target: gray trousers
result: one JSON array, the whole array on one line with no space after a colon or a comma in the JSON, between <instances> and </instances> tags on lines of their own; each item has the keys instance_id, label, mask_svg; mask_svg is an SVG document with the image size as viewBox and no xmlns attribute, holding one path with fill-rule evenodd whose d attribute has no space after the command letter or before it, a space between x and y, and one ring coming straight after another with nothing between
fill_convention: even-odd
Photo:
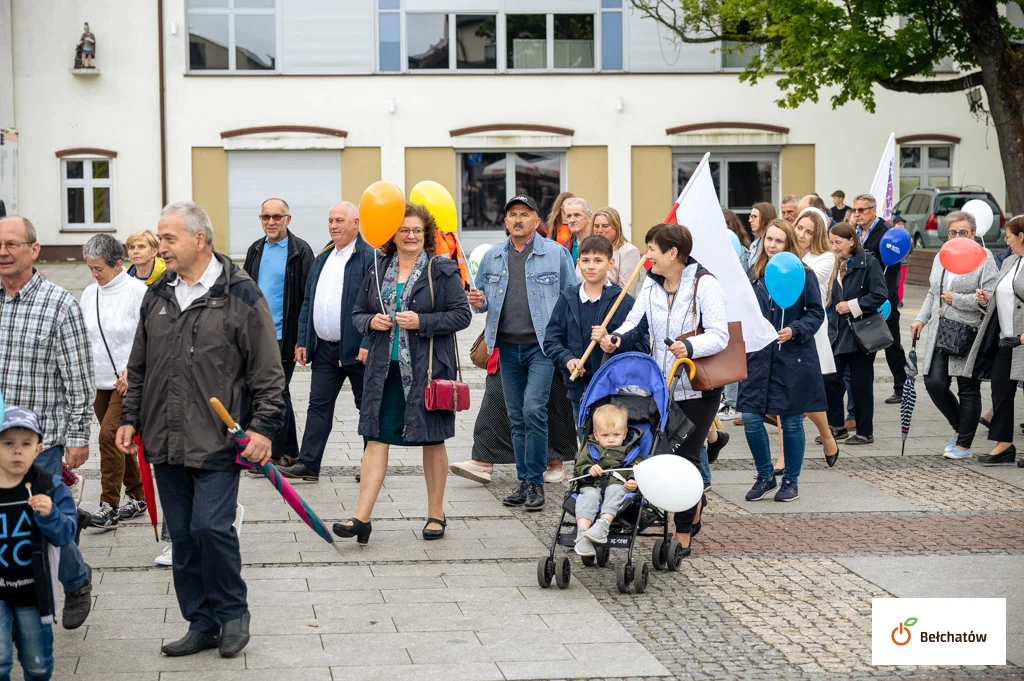
<instances>
[{"instance_id":1,"label":"gray trousers","mask_svg":"<svg viewBox=\"0 0 1024 681\"><path fill-rule=\"evenodd\" d=\"M599 507L602 514L610 514L614 517L619 513L626 499L628 493L622 484L609 484L604 491L603 505L601 505L602 496L600 488L596 486L583 487L578 494L575 507L575 518L580 519L596 520Z\"/></svg>"}]
</instances>

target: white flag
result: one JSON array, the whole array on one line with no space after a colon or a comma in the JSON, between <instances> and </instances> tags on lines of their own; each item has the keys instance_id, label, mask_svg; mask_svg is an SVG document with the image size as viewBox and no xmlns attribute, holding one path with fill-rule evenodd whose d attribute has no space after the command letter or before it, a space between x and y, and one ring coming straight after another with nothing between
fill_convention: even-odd
<instances>
[{"instance_id":1,"label":"white flag","mask_svg":"<svg viewBox=\"0 0 1024 681\"><path fill-rule=\"evenodd\" d=\"M892 132L886 144L872 183L870 193L875 197L877 205L877 216L888 222L892 219L893 209L895 165L895 136Z\"/></svg>"},{"instance_id":2,"label":"white flag","mask_svg":"<svg viewBox=\"0 0 1024 681\"><path fill-rule=\"evenodd\" d=\"M760 350L778 339L778 332L762 314L749 280L741 265L728 235L728 231L708 164L710 154L706 154L683 189L674 207L676 222L687 227L693 236L692 256L716 277L724 292L728 308L728 322L741 321L747 353Z\"/></svg>"}]
</instances>

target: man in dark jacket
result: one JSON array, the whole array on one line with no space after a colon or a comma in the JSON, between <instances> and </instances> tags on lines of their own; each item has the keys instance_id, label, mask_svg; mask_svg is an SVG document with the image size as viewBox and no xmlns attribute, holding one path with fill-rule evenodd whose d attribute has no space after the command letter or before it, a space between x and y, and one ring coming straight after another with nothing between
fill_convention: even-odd
<instances>
[{"instance_id":1,"label":"man in dark jacket","mask_svg":"<svg viewBox=\"0 0 1024 681\"><path fill-rule=\"evenodd\" d=\"M361 408L365 359L369 342L353 327L352 313L359 290L374 261L374 251L359 235L358 207L349 202L341 202L331 208L328 224L332 243L317 256L310 270L298 323L298 346L294 355L300 364L312 363L311 389L304 434L298 462L279 468L284 477L317 482L326 443L333 426L336 401L346 379L350 382L357 411Z\"/></svg>"},{"instance_id":2,"label":"man in dark jacket","mask_svg":"<svg viewBox=\"0 0 1024 681\"><path fill-rule=\"evenodd\" d=\"M128 392L124 398L117 444L128 455L138 451L131 441L138 430L143 435L148 460L153 466L166 522L174 539L173 572L175 590L183 617L191 624L184 638L162 646L165 656L189 655L218 646L221 657L232 657L242 650L249 639L249 622L238 537L233 527L238 494L239 472L234 441L208 402L216 396L245 429L251 441L240 456L260 466L271 459L271 440L284 423L284 376L272 318L267 303L256 284L227 257L213 252L213 229L207 213L195 203L182 201L163 208L158 226L161 254L168 269L146 292L128 366Z\"/></svg>"},{"instance_id":3,"label":"man in dark jacket","mask_svg":"<svg viewBox=\"0 0 1024 681\"><path fill-rule=\"evenodd\" d=\"M885 351L886 360L893 378L894 394L885 400L885 404L897 404L901 402L903 386L906 379L906 356L901 344L899 302L898 289L901 270L900 265L885 266L881 254L881 242L884 235L892 226L877 216L875 196L868 194L862 194L855 197L853 205L854 219L858 235L865 251L872 253L883 268L891 311L886 323L893 337L893 342Z\"/></svg>"},{"instance_id":4,"label":"man in dark jacket","mask_svg":"<svg viewBox=\"0 0 1024 681\"><path fill-rule=\"evenodd\" d=\"M243 268L260 289L267 301L275 326L285 377L285 425L274 439L272 448L274 461L283 465L291 465L298 459L298 447L295 418L288 387L295 367L295 350L298 338L299 317L306 288L306 281L314 258L310 245L288 230L291 221L288 204L283 199L271 198L262 203L259 217L266 236L253 243L248 250Z\"/></svg>"}]
</instances>

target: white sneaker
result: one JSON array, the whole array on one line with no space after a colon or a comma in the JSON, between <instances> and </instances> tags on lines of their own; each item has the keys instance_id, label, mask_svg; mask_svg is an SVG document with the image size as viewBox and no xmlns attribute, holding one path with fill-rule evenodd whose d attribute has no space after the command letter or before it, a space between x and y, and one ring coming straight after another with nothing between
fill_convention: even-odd
<instances>
[{"instance_id":1,"label":"white sneaker","mask_svg":"<svg viewBox=\"0 0 1024 681\"><path fill-rule=\"evenodd\" d=\"M574 550L578 555L587 557L596 556L596 549L587 537L580 530L580 533L575 541Z\"/></svg>"},{"instance_id":2,"label":"white sneaker","mask_svg":"<svg viewBox=\"0 0 1024 681\"><path fill-rule=\"evenodd\" d=\"M82 474L75 473L76 481L74 485L69 488L75 502L76 506L80 506L84 495L85 478Z\"/></svg>"},{"instance_id":3,"label":"white sneaker","mask_svg":"<svg viewBox=\"0 0 1024 681\"><path fill-rule=\"evenodd\" d=\"M236 509L236 513L234 522L232 524L236 532L236 536L240 538L240 532L245 512L244 508L241 504L237 504Z\"/></svg>"},{"instance_id":4,"label":"white sneaker","mask_svg":"<svg viewBox=\"0 0 1024 681\"><path fill-rule=\"evenodd\" d=\"M167 544L163 551L154 559L154 563L161 566L165 566L169 567L172 566L172 544Z\"/></svg>"},{"instance_id":5,"label":"white sneaker","mask_svg":"<svg viewBox=\"0 0 1024 681\"><path fill-rule=\"evenodd\" d=\"M552 469L550 468L546 469L543 475L543 479L545 483L558 483L564 481L566 476L564 468Z\"/></svg>"},{"instance_id":6,"label":"white sneaker","mask_svg":"<svg viewBox=\"0 0 1024 681\"><path fill-rule=\"evenodd\" d=\"M491 482L492 476L492 469L477 464L472 461L467 461L450 464L450 473L478 483L487 484Z\"/></svg>"},{"instance_id":7,"label":"white sneaker","mask_svg":"<svg viewBox=\"0 0 1024 681\"><path fill-rule=\"evenodd\" d=\"M739 417L740 413L736 411L736 409L730 406L725 406L722 410L718 412L719 418L726 421L735 419Z\"/></svg>"}]
</instances>

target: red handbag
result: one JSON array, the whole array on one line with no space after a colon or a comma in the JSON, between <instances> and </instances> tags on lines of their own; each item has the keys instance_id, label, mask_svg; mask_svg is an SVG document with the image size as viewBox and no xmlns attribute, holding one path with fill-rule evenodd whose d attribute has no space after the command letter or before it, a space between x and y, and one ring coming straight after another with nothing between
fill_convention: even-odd
<instances>
[{"instance_id":1,"label":"red handbag","mask_svg":"<svg viewBox=\"0 0 1024 681\"><path fill-rule=\"evenodd\" d=\"M470 405L470 390L468 384L462 381L461 368L456 335L452 334L455 345L455 353L458 370L458 380L439 379L435 381L432 377L432 367L434 343L434 337L430 338L427 380L424 393L424 401L425 409L429 411L451 411L456 412L468 409ZM432 310L435 305L435 295L431 270L432 259L428 262L427 275L430 288Z\"/></svg>"}]
</instances>

